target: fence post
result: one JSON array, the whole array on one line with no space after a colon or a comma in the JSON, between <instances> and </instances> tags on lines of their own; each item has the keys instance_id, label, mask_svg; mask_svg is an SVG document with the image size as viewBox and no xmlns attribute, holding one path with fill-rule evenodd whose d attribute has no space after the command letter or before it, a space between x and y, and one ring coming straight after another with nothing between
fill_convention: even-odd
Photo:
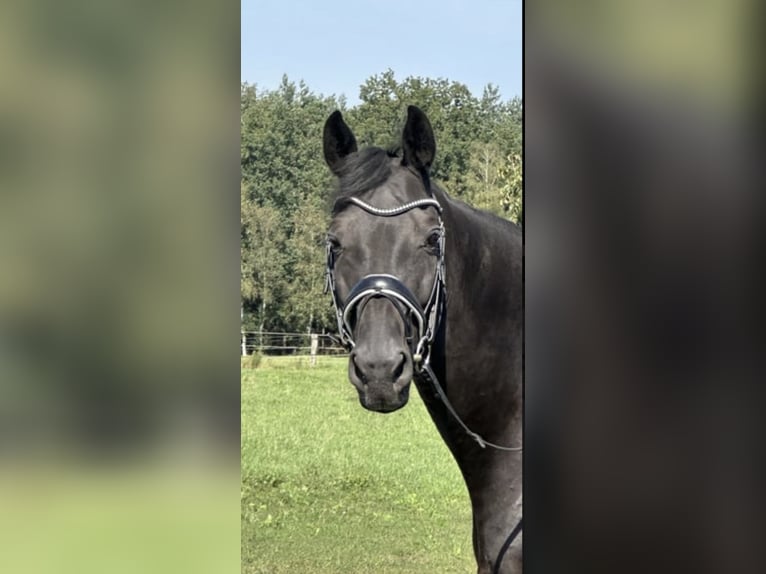
<instances>
[{"instance_id":1,"label":"fence post","mask_svg":"<svg viewBox=\"0 0 766 574\"><path fill-rule=\"evenodd\" d=\"M319 345L319 339L318 334L313 333L311 334L310 353L310 366L315 366L316 365L318 349Z\"/></svg>"},{"instance_id":2,"label":"fence post","mask_svg":"<svg viewBox=\"0 0 766 574\"><path fill-rule=\"evenodd\" d=\"M247 356L246 341L246 336L244 330L244 305L242 299L240 302L240 312L241 334L241 350L242 356Z\"/></svg>"}]
</instances>

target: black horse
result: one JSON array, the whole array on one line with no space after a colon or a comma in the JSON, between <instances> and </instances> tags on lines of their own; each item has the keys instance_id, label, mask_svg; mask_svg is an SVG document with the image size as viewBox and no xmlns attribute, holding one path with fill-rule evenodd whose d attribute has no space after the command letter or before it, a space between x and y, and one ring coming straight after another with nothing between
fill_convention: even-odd
<instances>
[{"instance_id":1,"label":"black horse","mask_svg":"<svg viewBox=\"0 0 766 574\"><path fill-rule=\"evenodd\" d=\"M402 140L402 157L373 146L358 151L355 137L337 110L328 118L324 130L324 157L339 181L327 242L327 284L335 305L341 339L350 351L348 375L365 409L392 413L406 404L413 378L437 428L459 466L470 494L473 512L473 543L479 574L521 572L521 553L522 435L522 234L516 225L452 199L428 177L436 149L431 123L420 109L410 105Z\"/></svg>"}]
</instances>

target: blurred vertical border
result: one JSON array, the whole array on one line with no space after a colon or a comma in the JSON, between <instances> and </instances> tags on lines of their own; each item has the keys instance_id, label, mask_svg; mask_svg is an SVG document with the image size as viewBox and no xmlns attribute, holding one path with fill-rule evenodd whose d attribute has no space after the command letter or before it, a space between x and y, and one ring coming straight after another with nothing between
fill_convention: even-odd
<instances>
[{"instance_id":1,"label":"blurred vertical border","mask_svg":"<svg viewBox=\"0 0 766 574\"><path fill-rule=\"evenodd\" d=\"M766 508L763 486L766 482L766 387L763 383L764 327L763 140L755 128L762 127L762 30L763 8L751 0L686 2L542 0L525 4L525 516L525 572L766 572Z\"/></svg>"},{"instance_id":2,"label":"blurred vertical border","mask_svg":"<svg viewBox=\"0 0 766 574\"><path fill-rule=\"evenodd\" d=\"M0 403L0 572L235 572L239 567L239 449L238 286L239 2L68 1L7 1L0 6Z\"/></svg>"}]
</instances>

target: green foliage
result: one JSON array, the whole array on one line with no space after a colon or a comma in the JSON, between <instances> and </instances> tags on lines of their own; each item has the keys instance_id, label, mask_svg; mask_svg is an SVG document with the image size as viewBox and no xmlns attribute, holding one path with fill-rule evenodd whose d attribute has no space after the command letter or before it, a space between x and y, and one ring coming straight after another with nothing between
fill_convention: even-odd
<instances>
[{"instance_id":1,"label":"green foliage","mask_svg":"<svg viewBox=\"0 0 766 574\"><path fill-rule=\"evenodd\" d=\"M499 183L502 190L502 197L501 201L503 209L514 222L521 223L522 214L523 184L523 164L520 154L509 154L506 159L505 163L499 167L498 172Z\"/></svg>"},{"instance_id":2,"label":"green foliage","mask_svg":"<svg viewBox=\"0 0 766 574\"><path fill-rule=\"evenodd\" d=\"M259 302L257 313L262 330L270 314L274 313L276 304L281 300L284 289L284 271L287 261L285 246L287 239L287 232L282 214L275 207L268 205L261 205L248 201L241 201L242 244L241 251L241 288L242 296Z\"/></svg>"},{"instance_id":3,"label":"green foliage","mask_svg":"<svg viewBox=\"0 0 766 574\"><path fill-rule=\"evenodd\" d=\"M387 416L362 410L352 387L346 381L347 359L321 357L316 368L301 367L293 358L266 358L258 370L242 372L241 533L242 572L247 574L300 572L327 573L375 572L403 574L428 573L461 573L475 571L471 539L471 504L458 469L436 430L418 394L413 390L408 406Z\"/></svg>"},{"instance_id":4,"label":"green foliage","mask_svg":"<svg viewBox=\"0 0 766 574\"><path fill-rule=\"evenodd\" d=\"M308 199L293 212L291 225L292 231L292 239L289 251L291 257L289 266L292 271L290 280L287 284L286 293L287 297L284 312L287 321L295 331L306 331L314 329L316 325L327 325L333 320L330 307L324 293L324 271L325 253L324 234L328 221L325 206L316 197Z\"/></svg>"},{"instance_id":5,"label":"green foliage","mask_svg":"<svg viewBox=\"0 0 766 574\"><path fill-rule=\"evenodd\" d=\"M334 109L342 109L361 146L375 145L387 148L398 147L407 105L415 104L426 112L434 128L438 151L431 175L453 196L517 222L521 212L521 188L522 102L518 99L503 101L496 86L488 85L480 98L473 96L465 85L445 79L410 77L398 82L391 69L367 79L360 88L360 105L347 110L343 99L313 94L303 82L296 84L284 77L278 90L261 91L255 85L241 84L241 211L242 215L241 292L246 330L322 331L335 329L329 299L323 296L324 236L328 214L328 194L334 183L322 155L322 132L325 119Z\"/></svg>"}]
</instances>

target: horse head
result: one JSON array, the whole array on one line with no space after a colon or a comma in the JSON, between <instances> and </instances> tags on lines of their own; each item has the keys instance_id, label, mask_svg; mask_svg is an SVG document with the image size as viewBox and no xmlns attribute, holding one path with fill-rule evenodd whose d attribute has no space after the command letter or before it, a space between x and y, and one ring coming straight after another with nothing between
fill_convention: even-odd
<instances>
[{"instance_id":1,"label":"horse head","mask_svg":"<svg viewBox=\"0 0 766 574\"><path fill-rule=\"evenodd\" d=\"M392 412L404 406L408 400L411 380L430 351L443 303L444 232L439 201L432 195L429 174L435 151L433 131L425 113L410 105L402 139L402 157L373 146L358 151L354 135L337 110L328 118L324 130L324 157L339 184L327 237L327 267L328 287L333 297L341 337L350 351L348 374L363 407L377 412Z\"/></svg>"}]
</instances>

